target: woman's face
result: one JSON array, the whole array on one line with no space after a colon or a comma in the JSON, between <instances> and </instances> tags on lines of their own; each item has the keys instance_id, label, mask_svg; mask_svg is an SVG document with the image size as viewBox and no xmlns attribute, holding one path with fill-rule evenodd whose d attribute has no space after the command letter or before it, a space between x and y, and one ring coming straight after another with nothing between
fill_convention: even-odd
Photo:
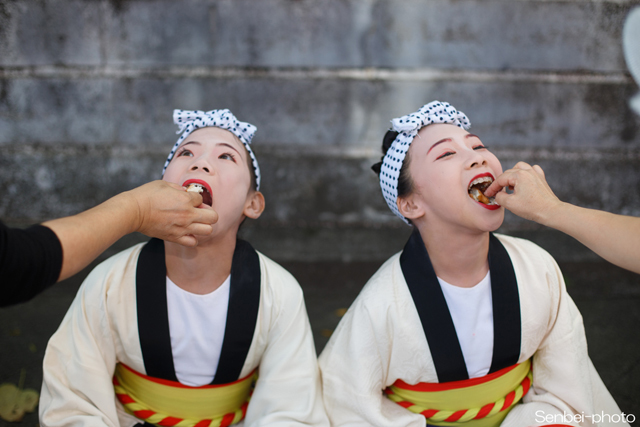
<instances>
[{"instance_id":1,"label":"woman's face","mask_svg":"<svg viewBox=\"0 0 640 427\"><path fill-rule=\"evenodd\" d=\"M496 205L489 205L476 201L469 196L470 185L476 180L492 181L503 172L498 159L486 148L478 137L454 125L448 124L434 124L422 128L414 139L409 150L410 159L409 172L413 182L413 193L406 197L412 199L424 213L424 218L429 225L440 225L479 231L494 231L501 225L504 218L504 209Z\"/></svg>"},{"instance_id":2,"label":"woman's face","mask_svg":"<svg viewBox=\"0 0 640 427\"><path fill-rule=\"evenodd\" d=\"M181 144L167 168L162 180L186 186L190 183L198 183L206 189L202 194L204 204L210 205L219 214L219 220L214 226L214 234L219 230L229 230L239 225L247 214L245 207L255 192L251 186L253 178L247 165L249 154L240 141L229 131L215 127L205 127L192 132Z\"/></svg>"}]
</instances>

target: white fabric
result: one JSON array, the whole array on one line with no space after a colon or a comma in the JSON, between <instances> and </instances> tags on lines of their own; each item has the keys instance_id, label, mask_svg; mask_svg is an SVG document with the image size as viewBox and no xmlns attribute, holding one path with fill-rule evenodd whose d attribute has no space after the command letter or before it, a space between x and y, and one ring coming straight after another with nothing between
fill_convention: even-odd
<instances>
[{"instance_id":1,"label":"white fabric","mask_svg":"<svg viewBox=\"0 0 640 427\"><path fill-rule=\"evenodd\" d=\"M254 125L246 122L240 122L236 118L228 109L206 111L196 110L184 110L174 109L173 116L174 123L179 126L178 134L183 133L174 145L163 167L163 175L175 152L185 138L191 133L199 128L208 127L218 127L229 131L239 138L248 152L252 161L256 182L257 191L259 190L261 177L258 162L253 152L250 147L251 141L257 129Z\"/></svg>"},{"instance_id":2,"label":"white fabric","mask_svg":"<svg viewBox=\"0 0 640 427\"><path fill-rule=\"evenodd\" d=\"M470 288L465 288L452 285L439 278L439 282L449 309L468 372L469 378L481 377L488 373L492 362L494 336L493 331L493 315L491 281L489 271L482 281Z\"/></svg>"},{"instance_id":3,"label":"white fabric","mask_svg":"<svg viewBox=\"0 0 640 427\"><path fill-rule=\"evenodd\" d=\"M137 245L110 258L95 268L84 281L59 328L49 341L43 363L43 384L39 407L40 423L44 426L114 426L130 427L138 423L138 419L126 413L114 396L112 377L117 363L122 362L139 372L146 374L138 336L135 281L137 261L142 245ZM293 277L284 269L263 255L259 253L261 277L259 311L252 343L240 375L243 378L259 366L259 377L244 420L237 426L329 426L322 402L316 355L301 288Z\"/></svg>"},{"instance_id":4,"label":"white fabric","mask_svg":"<svg viewBox=\"0 0 640 427\"><path fill-rule=\"evenodd\" d=\"M167 303L172 352L176 377L181 383L191 386L200 386L211 383L215 375L219 361L224 337L229 300L230 280L230 275L220 287L210 293L203 295L193 294L179 287L167 276Z\"/></svg>"},{"instance_id":5,"label":"white fabric","mask_svg":"<svg viewBox=\"0 0 640 427\"><path fill-rule=\"evenodd\" d=\"M640 85L640 7L635 7L628 15L625 22L623 30L623 44L626 63L629 70L635 80L637 85ZM637 114L640 114L640 93L636 93L632 98L630 102L631 107L635 110Z\"/></svg>"},{"instance_id":6,"label":"white fabric","mask_svg":"<svg viewBox=\"0 0 640 427\"><path fill-rule=\"evenodd\" d=\"M393 130L399 133L384 156L379 176L382 193L390 209L405 222L409 223L407 219L401 215L397 207L398 188L398 180L404 159L412 141L422 127L432 124L442 123L455 125L464 129L469 129L471 124L465 114L457 110L447 102L441 102L436 100L422 106L417 112L397 118L391 120Z\"/></svg>"},{"instance_id":7,"label":"white fabric","mask_svg":"<svg viewBox=\"0 0 640 427\"><path fill-rule=\"evenodd\" d=\"M383 396L382 390L400 379L410 384L437 382L437 374L415 305L403 276L399 260L401 254L395 254L370 279L340 322L319 359L322 374L324 401L333 426L424 427L426 422L423 416L411 412ZM536 412L562 416L564 411L570 414L621 414L619 409L593 367L588 356L582 317L566 291L561 271L548 253L529 241L506 236L497 235L510 256L518 283L522 321L522 342L519 363L533 357L533 385L523 401L512 409L503 423L503 427L519 427L541 425L536 420Z\"/></svg>"}]
</instances>

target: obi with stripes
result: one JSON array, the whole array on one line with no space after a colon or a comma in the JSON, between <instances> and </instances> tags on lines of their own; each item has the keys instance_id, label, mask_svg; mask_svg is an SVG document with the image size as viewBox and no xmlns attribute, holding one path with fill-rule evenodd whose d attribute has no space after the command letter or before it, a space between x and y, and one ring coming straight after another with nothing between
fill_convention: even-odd
<instances>
[{"instance_id":1,"label":"obi with stripes","mask_svg":"<svg viewBox=\"0 0 640 427\"><path fill-rule=\"evenodd\" d=\"M240 422L244 417L257 375L256 370L245 377L231 383L191 387L172 381L150 377L136 371L121 363L116 366L113 379L115 393L127 412L145 422L159 426L208 427L228 426Z\"/></svg>"},{"instance_id":2,"label":"obi with stripes","mask_svg":"<svg viewBox=\"0 0 640 427\"><path fill-rule=\"evenodd\" d=\"M399 379L384 391L388 398L412 412L424 415L429 425L445 426L486 427L499 426L513 406L518 403L529 390L532 380L531 364L529 359L522 363L508 367L482 377L442 383L419 383L413 386Z\"/></svg>"}]
</instances>

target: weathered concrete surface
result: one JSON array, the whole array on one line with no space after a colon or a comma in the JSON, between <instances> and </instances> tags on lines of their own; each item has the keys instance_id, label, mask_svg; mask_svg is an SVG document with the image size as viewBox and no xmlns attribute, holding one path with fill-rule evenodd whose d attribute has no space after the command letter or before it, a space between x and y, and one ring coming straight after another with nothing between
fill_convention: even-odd
<instances>
[{"instance_id":1,"label":"weathered concrete surface","mask_svg":"<svg viewBox=\"0 0 640 427\"><path fill-rule=\"evenodd\" d=\"M302 155L295 150L290 153L260 152L256 146L263 173L263 186L267 207L261 218L247 223L244 229L251 241L262 241L279 259L296 260L380 260L391 254L386 251L388 241L403 241L408 228L389 211L381 195L377 178L369 168L378 158L345 158L318 154ZM160 175L165 152L160 153L114 148L106 152L98 148L60 150L38 147L30 151L16 151L8 145L0 156L0 217L11 221L31 222L80 212L119 192L130 189ZM495 149L505 168L511 167L519 159L542 165L552 188L561 199L584 206L632 215L640 215L640 153L637 149L581 150L539 150ZM512 233L536 233L558 241L553 247L564 247L564 241L573 241L559 233L550 233L536 224L507 213L502 231ZM578 246L552 254L561 260L591 260L591 253Z\"/></svg>"},{"instance_id":2,"label":"weathered concrete surface","mask_svg":"<svg viewBox=\"0 0 640 427\"><path fill-rule=\"evenodd\" d=\"M574 204L640 216L640 119L630 112L626 102L639 89L626 72L620 39L623 19L640 0L406 0L107 0L0 0L0 219L21 225L82 211L115 194L159 177L164 158L177 137L171 119L172 108L203 109L230 108L239 118L259 126L254 146L263 170L267 209L260 220L246 223L241 233L259 250L280 261L296 275L304 288L318 350L339 320L335 310L346 308L383 259L400 250L410 230L387 210L370 165L379 159L380 140L391 118L410 112L431 99L447 100L470 115L473 129L509 168L520 159L542 165L557 196ZM501 231L528 238L546 248L562 265L570 292L583 312L592 360L623 410L640 417L637 323L640 310L639 277L612 267L571 238L508 214ZM39 389L44 345L60 321L86 271L27 304L0 311L0 381L19 382L21 368L26 368L26 386ZM144 239L135 234L114 245L109 254ZM37 415L29 415L21 425L37 425Z\"/></svg>"},{"instance_id":3,"label":"weathered concrete surface","mask_svg":"<svg viewBox=\"0 0 640 427\"><path fill-rule=\"evenodd\" d=\"M170 114L173 108L199 109L230 108L240 118L259 126L254 145L263 170L268 209L252 229L256 240L287 236L289 245L271 244L282 248L282 259L323 259L380 259L381 254L357 237L374 226L384 236L393 234L400 225L385 207L369 165L378 159L380 142L391 118L410 112L431 99L447 100L469 114L475 131L508 168L519 160L542 164L557 195L573 203L633 215L640 214L640 120L626 104L637 88L625 70L620 39L623 18L640 1L414 0L403 2L364 0L188 0L180 2L153 0L46 1L0 0L0 219L27 223L72 214L92 206L117 193L157 178L165 156L176 137ZM515 233L541 228L509 216L503 229ZM343 235L353 236L351 244L340 244ZM317 232L313 244L306 238Z\"/></svg>"},{"instance_id":4,"label":"weathered concrete surface","mask_svg":"<svg viewBox=\"0 0 640 427\"><path fill-rule=\"evenodd\" d=\"M3 1L0 10L0 66L26 66L50 64L77 65L117 65L150 66L184 64L226 66L307 67L422 67L475 69L505 69L625 71L620 41L622 24L626 13L637 1L591 1L415 0L402 2L379 0L266 0L112 1L52 0L44 1Z\"/></svg>"},{"instance_id":5,"label":"weathered concrete surface","mask_svg":"<svg viewBox=\"0 0 640 427\"><path fill-rule=\"evenodd\" d=\"M257 150L265 146L287 146L289 150L320 152L326 148L369 149L377 153L391 118L414 111L428 100L447 100L467 114L472 121L472 129L492 146L545 147L640 147L640 118L632 113L626 102L636 91L634 84L622 82L538 81L533 77L511 80L475 81L453 80L439 81L354 80L330 75L326 78L309 78L304 76L296 78L256 77L208 78L12 78L0 79L0 144L43 144L61 149L71 146L124 146L164 151L177 139L171 115L173 108L196 109L230 108L241 119L258 125L255 141Z\"/></svg>"}]
</instances>

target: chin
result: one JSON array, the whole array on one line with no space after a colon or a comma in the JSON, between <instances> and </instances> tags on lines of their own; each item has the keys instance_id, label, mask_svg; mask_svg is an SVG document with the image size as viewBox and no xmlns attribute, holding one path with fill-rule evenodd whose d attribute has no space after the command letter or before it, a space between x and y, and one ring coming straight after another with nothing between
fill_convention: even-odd
<instances>
[{"instance_id":1,"label":"chin","mask_svg":"<svg viewBox=\"0 0 640 427\"><path fill-rule=\"evenodd\" d=\"M491 221L486 221L485 224L484 231L488 231L491 232L495 231L499 228L500 228L504 221L504 209L499 209L501 210L495 212L495 217L494 219L493 217Z\"/></svg>"}]
</instances>

